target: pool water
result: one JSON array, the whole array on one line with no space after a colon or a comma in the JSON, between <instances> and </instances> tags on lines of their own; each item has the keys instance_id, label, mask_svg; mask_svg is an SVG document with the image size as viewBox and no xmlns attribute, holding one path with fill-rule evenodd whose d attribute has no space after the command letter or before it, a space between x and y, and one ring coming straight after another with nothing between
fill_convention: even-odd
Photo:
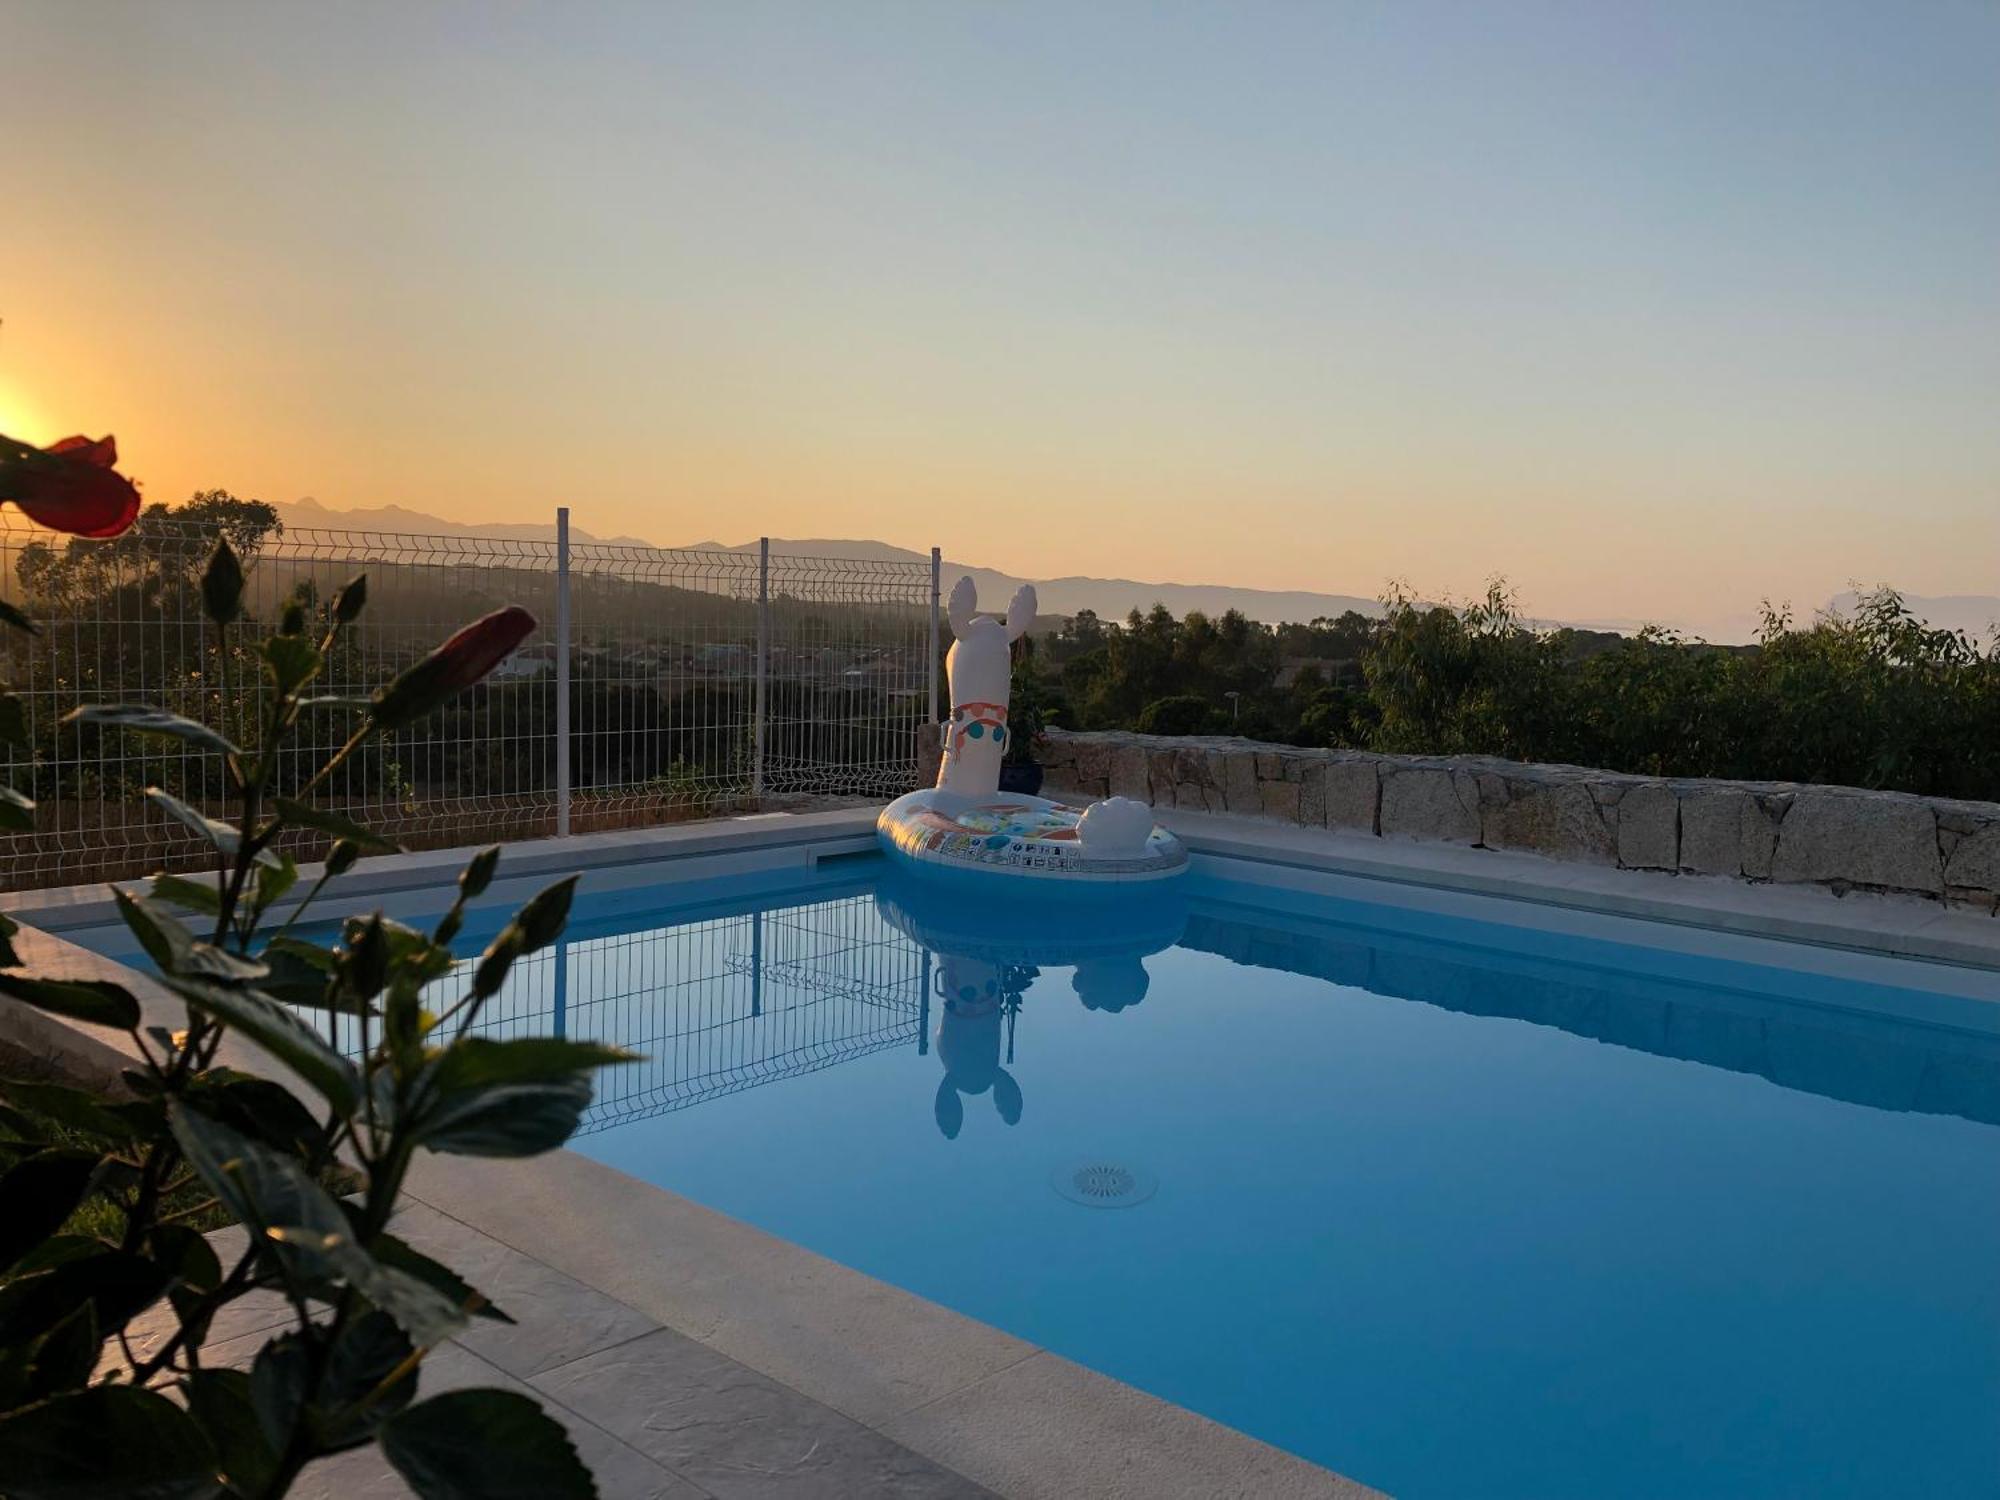
<instances>
[{"instance_id":1,"label":"pool water","mask_svg":"<svg viewBox=\"0 0 2000 1500\"><path fill-rule=\"evenodd\" d=\"M2000 1495L2000 1006L1704 956L1191 876L1184 903L1056 913L1030 942L1020 910L955 911L888 887L874 862L785 889L740 882L694 909L683 886L581 905L567 941L522 970L492 1014L497 1030L564 1030L638 1048L651 1060L608 1075L577 1150L1397 1496Z\"/></svg>"}]
</instances>

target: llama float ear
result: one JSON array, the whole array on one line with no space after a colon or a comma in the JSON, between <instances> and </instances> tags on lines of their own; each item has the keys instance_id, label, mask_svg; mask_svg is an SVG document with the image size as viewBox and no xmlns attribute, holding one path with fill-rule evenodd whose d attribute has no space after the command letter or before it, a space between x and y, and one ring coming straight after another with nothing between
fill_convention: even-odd
<instances>
[{"instance_id":1,"label":"llama float ear","mask_svg":"<svg viewBox=\"0 0 2000 1500\"><path fill-rule=\"evenodd\" d=\"M1023 1095L1019 1085L1004 1068L997 1072L993 1086L993 1097L997 1113L1008 1126L1018 1125L1023 1113Z\"/></svg>"},{"instance_id":2,"label":"llama float ear","mask_svg":"<svg viewBox=\"0 0 2000 1500\"><path fill-rule=\"evenodd\" d=\"M1011 642L1023 636L1032 625L1037 613L1038 602L1035 590L1031 584L1024 584L1015 594L1009 604L1006 620L1007 639Z\"/></svg>"},{"instance_id":3,"label":"llama float ear","mask_svg":"<svg viewBox=\"0 0 2000 1500\"><path fill-rule=\"evenodd\" d=\"M947 605L947 616L955 637L963 637L976 617L977 596L975 583L969 576L962 576L950 593Z\"/></svg>"},{"instance_id":4,"label":"llama float ear","mask_svg":"<svg viewBox=\"0 0 2000 1500\"><path fill-rule=\"evenodd\" d=\"M964 1117L963 1103L949 1076L941 1080L934 1101L934 1116L940 1132L948 1139L956 1139L962 1129Z\"/></svg>"}]
</instances>

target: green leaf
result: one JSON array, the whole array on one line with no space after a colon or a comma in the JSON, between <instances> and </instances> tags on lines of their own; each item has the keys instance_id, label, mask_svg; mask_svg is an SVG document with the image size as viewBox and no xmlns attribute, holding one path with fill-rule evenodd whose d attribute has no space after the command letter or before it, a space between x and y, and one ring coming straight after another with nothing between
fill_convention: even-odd
<instances>
[{"instance_id":1,"label":"green leaf","mask_svg":"<svg viewBox=\"0 0 2000 1500\"><path fill-rule=\"evenodd\" d=\"M417 1385L414 1367L363 1411L360 1404L411 1355L413 1346L392 1320L378 1311L367 1311L347 1324L325 1355L325 1365L315 1381L314 1356L298 1333L287 1333L269 1342L258 1352L244 1393L258 1431L267 1446L280 1447L295 1426L303 1425L309 1438L321 1451L336 1452L368 1440L383 1420L410 1403Z\"/></svg>"},{"instance_id":2,"label":"green leaf","mask_svg":"<svg viewBox=\"0 0 2000 1500\"><path fill-rule=\"evenodd\" d=\"M95 1253L66 1260L31 1274L20 1274L0 1286L0 1346L39 1337L87 1302L95 1304L100 1328L109 1336L165 1293L171 1274L146 1256L107 1248L99 1241Z\"/></svg>"},{"instance_id":3,"label":"green leaf","mask_svg":"<svg viewBox=\"0 0 2000 1500\"><path fill-rule=\"evenodd\" d=\"M530 1398L508 1391L478 1388L448 1392L414 1405L383 1424L378 1441L388 1460L423 1500L594 1500L598 1489L564 1429Z\"/></svg>"},{"instance_id":4,"label":"green leaf","mask_svg":"<svg viewBox=\"0 0 2000 1500\"><path fill-rule=\"evenodd\" d=\"M205 1368L191 1375L187 1383L188 1410L211 1440L220 1460L220 1474L234 1493L241 1495L257 1495L264 1490L276 1468L277 1456L262 1430L251 1396L251 1375L241 1370Z\"/></svg>"},{"instance_id":5,"label":"green leaf","mask_svg":"<svg viewBox=\"0 0 2000 1500\"><path fill-rule=\"evenodd\" d=\"M0 694L0 742L24 745L30 743L30 736L25 708L21 699L11 694Z\"/></svg>"},{"instance_id":6,"label":"green leaf","mask_svg":"<svg viewBox=\"0 0 2000 1500\"><path fill-rule=\"evenodd\" d=\"M204 613L218 625L227 626L242 614L241 602L245 577L240 561L226 539L219 539L204 573L201 584Z\"/></svg>"},{"instance_id":7,"label":"green leaf","mask_svg":"<svg viewBox=\"0 0 2000 1500\"><path fill-rule=\"evenodd\" d=\"M174 738L191 744L204 751L239 757L240 749L220 733L199 722L144 704L81 705L65 716L62 722L131 732L155 737Z\"/></svg>"},{"instance_id":8,"label":"green leaf","mask_svg":"<svg viewBox=\"0 0 2000 1500\"><path fill-rule=\"evenodd\" d=\"M279 1082L227 1069L210 1069L190 1085L190 1099L201 1112L257 1142L285 1154L302 1157L317 1153L322 1143L323 1127L306 1106Z\"/></svg>"},{"instance_id":9,"label":"green leaf","mask_svg":"<svg viewBox=\"0 0 2000 1500\"><path fill-rule=\"evenodd\" d=\"M142 1018L138 1001L124 988L112 982L95 980L79 981L38 980L0 971L0 992L50 1013L132 1032Z\"/></svg>"},{"instance_id":10,"label":"green leaf","mask_svg":"<svg viewBox=\"0 0 2000 1500\"><path fill-rule=\"evenodd\" d=\"M206 1500L219 1494L216 1452L192 1416L161 1394L122 1385L103 1385L54 1398L0 1418L0 1470L9 1500Z\"/></svg>"},{"instance_id":11,"label":"green leaf","mask_svg":"<svg viewBox=\"0 0 2000 1500\"><path fill-rule=\"evenodd\" d=\"M39 633L38 627L32 619L12 604L0 598L0 622L10 627L21 630L31 635Z\"/></svg>"},{"instance_id":12,"label":"green leaf","mask_svg":"<svg viewBox=\"0 0 2000 1500\"><path fill-rule=\"evenodd\" d=\"M218 916L221 910L221 897L214 885L171 874L161 873L152 877L151 897L158 901L165 901L205 915Z\"/></svg>"},{"instance_id":13,"label":"green leaf","mask_svg":"<svg viewBox=\"0 0 2000 1500\"><path fill-rule=\"evenodd\" d=\"M278 693L285 694L293 692L316 676L322 664L321 652L301 635L282 634L265 639L260 649Z\"/></svg>"},{"instance_id":14,"label":"green leaf","mask_svg":"<svg viewBox=\"0 0 2000 1500\"><path fill-rule=\"evenodd\" d=\"M0 1271L5 1269L56 1232L88 1195L99 1158L94 1153L62 1148L39 1151L25 1158L0 1177Z\"/></svg>"},{"instance_id":15,"label":"green leaf","mask_svg":"<svg viewBox=\"0 0 2000 1500\"><path fill-rule=\"evenodd\" d=\"M35 801L9 786L0 785L0 831L19 832L31 832L34 828Z\"/></svg>"},{"instance_id":16,"label":"green leaf","mask_svg":"<svg viewBox=\"0 0 2000 1500\"><path fill-rule=\"evenodd\" d=\"M157 1106L139 1102L109 1103L87 1091L58 1084L0 1079L0 1086L10 1103L34 1112L69 1131L109 1143L120 1143L144 1137L159 1120Z\"/></svg>"},{"instance_id":17,"label":"green leaf","mask_svg":"<svg viewBox=\"0 0 2000 1500\"><path fill-rule=\"evenodd\" d=\"M331 975L337 968L337 959L333 950L289 934L280 934L269 942L263 952L267 960L272 954L284 954L297 959L323 975Z\"/></svg>"},{"instance_id":18,"label":"green leaf","mask_svg":"<svg viewBox=\"0 0 2000 1500\"><path fill-rule=\"evenodd\" d=\"M266 948L262 956L271 971L259 985L263 991L289 1006L327 1008L331 987L326 969L307 954L317 952L330 964L332 956L301 940L284 936Z\"/></svg>"},{"instance_id":19,"label":"green leaf","mask_svg":"<svg viewBox=\"0 0 2000 1500\"><path fill-rule=\"evenodd\" d=\"M86 1303L60 1322L44 1336L34 1354L29 1388L36 1398L45 1398L89 1385L104 1342L98 1328L95 1306Z\"/></svg>"},{"instance_id":20,"label":"green leaf","mask_svg":"<svg viewBox=\"0 0 2000 1500\"><path fill-rule=\"evenodd\" d=\"M69 1262L103 1254L106 1247L103 1240L88 1235L60 1234L45 1240L26 1256L16 1263L10 1274L18 1277L49 1269Z\"/></svg>"},{"instance_id":21,"label":"green leaf","mask_svg":"<svg viewBox=\"0 0 2000 1500\"><path fill-rule=\"evenodd\" d=\"M365 849L379 852L394 851L401 847L395 841L375 832L339 813L310 804L279 797L275 805L280 818L286 823L310 828L353 842Z\"/></svg>"},{"instance_id":22,"label":"green leaf","mask_svg":"<svg viewBox=\"0 0 2000 1500\"><path fill-rule=\"evenodd\" d=\"M266 1342L255 1356L249 1378L248 1396L263 1440L274 1449L286 1448L296 1427L301 1423L313 1374L313 1353L299 1332L286 1332Z\"/></svg>"},{"instance_id":23,"label":"green leaf","mask_svg":"<svg viewBox=\"0 0 2000 1500\"><path fill-rule=\"evenodd\" d=\"M430 1071L436 1088L445 1091L476 1088L492 1085L560 1080L594 1068L643 1060L639 1054L599 1043L552 1037L529 1037L500 1040L470 1036L454 1044L437 1058Z\"/></svg>"},{"instance_id":24,"label":"green leaf","mask_svg":"<svg viewBox=\"0 0 2000 1500\"><path fill-rule=\"evenodd\" d=\"M414 1365L363 1410L360 1404L406 1362L415 1347L393 1318L379 1311L371 1311L350 1322L328 1353L327 1364L308 1414L313 1434L326 1449L334 1452L369 1440L384 1420L409 1404L418 1389Z\"/></svg>"},{"instance_id":25,"label":"green leaf","mask_svg":"<svg viewBox=\"0 0 2000 1500\"><path fill-rule=\"evenodd\" d=\"M506 1085L490 1085L438 1095L413 1123L412 1134L418 1142L437 1152L492 1157L524 1157L559 1148L572 1135L593 1095L588 1073L576 1073L560 1080Z\"/></svg>"},{"instance_id":26,"label":"green leaf","mask_svg":"<svg viewBox=\"0 0 2000 1500\"><path fill-rule=\"evenodd\" d=\"M343 1114L351 1114L359 1099L360 1081L357 1069L290 1009L259 991L169 975L163 981L192 1007L244 1034L293 1070Z\"/></svg>"},{"instance_id":27,"label":"green leaf","mask_svg":"<svg viewBox=\"0 0 2000 1500\"><path fill-rule=\"evenodd\" d=\"M120 916L164 974L187 977L206 977L230 982L260 978L266 971L265 965L199 939L173 914L145 897L114 887L114 899Z\"/></svg>"},{"instance_id":28,"label":"green leaf","mask_svg":"<svg viewBox=\"0 0 2000 1500\"><path fill-rule=\"evenodd\" d=\"M298 880L297 863L289 853L278 852L276 864L263 865L258 871L254 910L261 913L291 890Z\"/></svg>"},{"instance_id":29,"label":"green leaf","mask_svg":"<svg viewBox=\"0 0 2000 1500\"><path fill-rule=\"evenodd\" d=\"M290 1269L309 1276L344 1281L399 1324L421 1345L434 1345L464 1326L465 1316L442 1295L416 1277L375 1260L354 1238L352 1226L340 1207L297 1163L184 1105L174 1105L170 1117L174 1137L198 1174L241 1221L263 1235L274 1255Z\"/></svg>"},{"instance_id":30,"label":"green leaf","mask_svg":"<svg viewBox=\"0 0 2000 1500\"><path fill-rule=\"evenodd\" d=\"M197 1291L212 1292L218 1288L222 1279L221 1265L213 1247L204 1235L186 1225L161 1223L154 1225L147 1235L154 1259L167 1268L178 1282Z\"/></svg>"},{"instance_id":31,"label":"green leaf","mask_svg":"<svg viewBox=\"0 0 2000 1500\"><path fill-rule=\"evenodd\" d=\"M464 1327L469 1315L421 1279L375 1260L353 1237L351 1227L342 1216L337 1227L329 1227L325 1217L315 1214L311 1224L271 1224L265 1231L269 1238L314 1273L347 1283L404 1329L414 1341L429 1348L443 1342ZM326 1200L336 1217L339 1213L338 1205Z\"/></svg>"},{"instance_id":32,"label":"green leaf","mask_svg":"<svg viewBox=\"0 0 2000 1500\"><path fill-rule=\"evenodd\" d=\"M449 1268L416 1250L395 1236L385 1233L377 1237L370 1250L379 1261L414 1276L442 1294L457 1307L478 1317L509 1324L516 1321Z\"/></svg>"},{"instance_id":33,"label":"green leaf","mask_svg":"<svg viewBox=\"0 0 2000 1500\"><path fill-rule=\"evenodd\" d=\"M170 817L199 834L225 856L235 858L241 846L242 834L234 825L210 817L158 787L148 787L144 795ZM276 857L269 848L260 850L255 857L261 863L276 863Z\"/></svg>"}]
</instances>

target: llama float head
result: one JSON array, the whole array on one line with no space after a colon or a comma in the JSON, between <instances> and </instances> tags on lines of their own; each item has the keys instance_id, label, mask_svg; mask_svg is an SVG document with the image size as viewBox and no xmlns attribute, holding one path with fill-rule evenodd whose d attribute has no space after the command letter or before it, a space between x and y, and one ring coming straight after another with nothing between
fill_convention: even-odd
<instances>
[{"instance_id":1,"label":"llama float head","mask_svg":"<svg viewBox=\"0 0 2000 1500\"><path fill-rule=\"evenodd\" d=\"M970 577L961 578L950 594L947 613L955 638L946 659L952 715L945 727L938 788L977 799L995 795L1011 732L1007 722L1011 677L1011 644L1030 628L1038 606L1032 585L1024 585L1014 594L1003 620L976 615L976 587Z\"/></svg>"}]
</instances>

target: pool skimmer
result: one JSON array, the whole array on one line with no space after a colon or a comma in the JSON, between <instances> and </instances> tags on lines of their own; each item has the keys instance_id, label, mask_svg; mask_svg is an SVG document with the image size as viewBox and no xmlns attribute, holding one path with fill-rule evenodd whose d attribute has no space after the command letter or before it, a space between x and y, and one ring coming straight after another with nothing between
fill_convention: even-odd
<instances>
[{"instance_id":1,"label":"pool skimmer","mask_svg":"<svg viewBox=\"0 0 2000 1500\"><path fill-rule=\"evenodd\" d=\"M1157 1178L1142 1167L1093 1159L1083 1164L1058 1169L1050 1175L1050 1185L1059 1196L1085 1207L1098 1208L1121 1208L1139 1205L1151 1199L1157 1190Z\"/></svg>"}]
</instances>

